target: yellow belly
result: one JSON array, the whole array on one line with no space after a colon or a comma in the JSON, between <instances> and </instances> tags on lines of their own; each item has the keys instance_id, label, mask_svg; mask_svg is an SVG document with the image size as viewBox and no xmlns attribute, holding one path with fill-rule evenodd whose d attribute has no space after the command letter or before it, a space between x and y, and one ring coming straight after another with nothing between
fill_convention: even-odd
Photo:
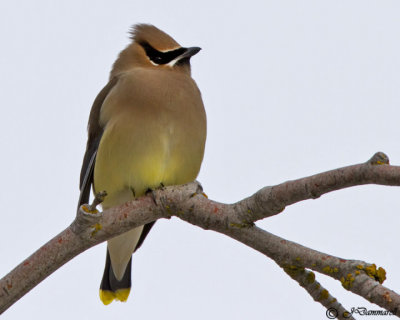
<instances>
[{"instance_id":1,"label":"yellow belly","mask_svg":"<svg viewBox=\"0 0 400 320\"><path fill-rule=\"evenodd\" d=\"M162 185L174 185L186 183L194 180L198 174L203 156L204 142L192 137L190 133L181 132L184 128L177 127L172 124L157 128L148 123L147 127L137 126L128 119L121 117L115 121L108 124L101 141L98 151L94 174L94 183L96 192L103 190L107 191L108 195L102 205L105 209L122 203L143 195L149 188L154 189Z\"/></svg>"}]
</instances>

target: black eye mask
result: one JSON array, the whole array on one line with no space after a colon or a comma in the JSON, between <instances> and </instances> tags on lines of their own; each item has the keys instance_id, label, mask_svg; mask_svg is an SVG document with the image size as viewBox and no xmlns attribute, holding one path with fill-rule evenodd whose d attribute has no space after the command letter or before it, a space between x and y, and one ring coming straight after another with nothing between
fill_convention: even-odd
<instances>
[{"instance_id":1,"label":"black eye mask","mask_svg":"<svg viewBox=\"0 0 400 320\"><path fill-rule=\"evenodd\" d=\"M166 64L177 58L179 56L186 52L187 48L180 48L170 51L165 52L161 52L153 48L150 44L146 42L139 43L144 49L146 53L146 54L152 62L159 65Z\"/></svg>"}]
</instances>

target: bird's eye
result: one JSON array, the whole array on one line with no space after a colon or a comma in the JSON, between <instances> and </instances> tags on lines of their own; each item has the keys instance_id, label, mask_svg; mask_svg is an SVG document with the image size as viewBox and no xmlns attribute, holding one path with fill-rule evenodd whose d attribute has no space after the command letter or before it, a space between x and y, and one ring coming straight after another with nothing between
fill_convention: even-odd
<instances>
[{"instance_id":1,"label":"bird's eye","mask_svg":"<svg viewBox=\"0 0 400 320\"><path fill-rule=\"evenodd\" d=\"M141 42L140 44L143 48L144 49L147 56L152 62L158 65L161 65L166 64L170 62L175 59L186 51L186 49L184 48L179 48L174 50L163 52L157 50L152 47L149 43L145 42Z\"/></svg>"}]
</instances>

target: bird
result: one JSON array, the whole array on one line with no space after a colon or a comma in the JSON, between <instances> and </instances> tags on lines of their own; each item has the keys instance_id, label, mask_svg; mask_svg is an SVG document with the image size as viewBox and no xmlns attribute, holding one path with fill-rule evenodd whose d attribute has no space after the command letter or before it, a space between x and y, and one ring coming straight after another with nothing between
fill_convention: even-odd
<instances>
[{"instance_id":1,"label":"bird","mask_svg":"<svg viewBox=\"0 0 400 320\"><path fill-rule=\"evenodd\" d=\"M112 66L108 82L95 98L90 112L88 124L88 138L80 176L80 194L78 207L88 203L91 191L95 194L104 190L107 194L102 204L103 210L125 203L164 186L184 184L195 180L198 175L203 158L206 140L207 120L200 90L191 76L190 59L202 49L198 47L183 47L165 32L150 24L136 24L129 31L131 43L121 52ZM101 301L106 305L115 300L123 302L127 301L131 288L131 274L132 254L140 247L154 224L154 222L133 229L108 241L105 267L99 293Z\"/></svg>"}]
</instances>

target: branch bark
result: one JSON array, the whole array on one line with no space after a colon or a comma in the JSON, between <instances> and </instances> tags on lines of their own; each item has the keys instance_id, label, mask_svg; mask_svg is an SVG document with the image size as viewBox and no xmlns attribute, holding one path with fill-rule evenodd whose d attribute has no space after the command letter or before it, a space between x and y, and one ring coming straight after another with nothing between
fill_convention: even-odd
<instances>
[{"instance_id":1,"label":"branch bark","mask_svg":"<svg viewBox=\"0 0 400 320\"><path fill-rule=\"evenodd\" d=\"M317 302L321 303L327 310L327 318L330 319L337 318L340 320L354 320L351 314L338 302L336 298L332 297L330 293L317 281L315 279L315 274L311 271L310 271L303 268L293 267L291 268L284 268L284 271L294 280L308 292L313 299Z\"/></svg>"},{"instance_id":2,"label":"branch bark","mask_svg":"<svg viewBox=\"0 0 400 320\"><path fill-rule=\"evenodd\" d=\"M152 197L143 197L103 212L87 213L82 207L78 210L76 218L71 225L43 246L0 280L0 314L48 276L78 254L95 245L138 226L163 218L174 216L205 229L210 229L224 234L239 241L271 258L295 280L306 289L313 298L328 308L333 307L343 315L345 309L324 289L315 292L318 283L305 281L312 278L310 269L341 281L343 287L400 316L400 295L380 284L386 279L384 269L362 261L342 259L310 249L267 232L254 226L255 221L280 213L286 206L308 199L315 199L326 193L349 187L366 184L376 184L392 186L400 186L400 166L390 166L387 156L382 153L377 153L366 163L345 167L304 178L261 189L253 195L234 204L224 204L210 200L203 196L199 183L192 183L182 186L169 187L154 192Z\"/></svg>"}]
</instances>

